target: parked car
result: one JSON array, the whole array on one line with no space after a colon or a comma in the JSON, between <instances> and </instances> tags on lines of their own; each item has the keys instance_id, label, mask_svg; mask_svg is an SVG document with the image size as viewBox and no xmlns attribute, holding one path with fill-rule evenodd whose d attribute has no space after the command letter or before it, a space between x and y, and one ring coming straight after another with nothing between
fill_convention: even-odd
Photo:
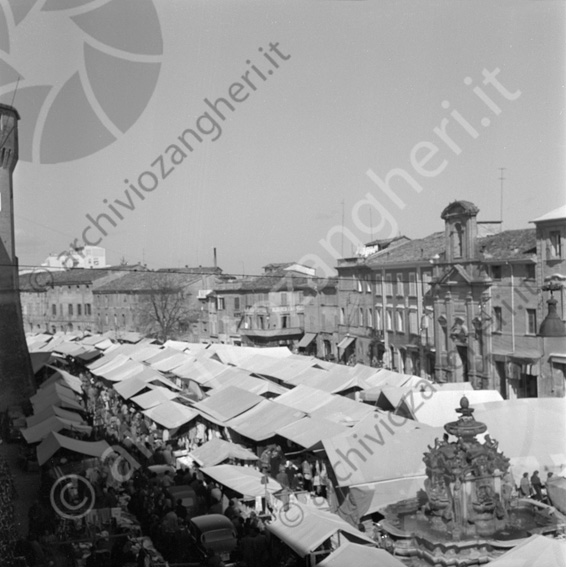
<instances>
[{"instance_id":1,"label":"parked car","mask_svg":"<svg viewBox=\"0 0 566 567\"><path fill-rule=\"evenodd\" d=\"M231 552L237 547L237 539L235 529L233 523L225 516L221 514L208 514L189 519L189 531L196 543L199 549L206 555L209 550L213 551L225 562L229 561Z\"/></svg>"}]
</instances>

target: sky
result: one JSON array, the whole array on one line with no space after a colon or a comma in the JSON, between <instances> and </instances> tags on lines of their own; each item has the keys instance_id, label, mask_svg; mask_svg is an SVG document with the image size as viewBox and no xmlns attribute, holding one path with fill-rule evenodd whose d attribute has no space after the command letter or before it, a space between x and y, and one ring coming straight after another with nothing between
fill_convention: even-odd
<instances>
[{"instance_id":1,"label":"sky","mask_svg":"<svg viewBox=\"0 0 566 567\"><path fill-rule=\"evenodd\" d=\"M258 274L267 263L299 261L317 268L320 275L328 275L341 256L350 256L360 243L402 234L415 239L443 229L440 213L452 201L463 198L479 206L478 220L503 220L503 229L534 227L528 222L565 203L564 118L564 3L551 1L335 1L49 0L0 0L0 101L16 106L20 114L20 160L14 173L16 250L21 266L39 265L49 253L62 253L71 242L103 245L109 264L145 262L150 268L212 265L215 247L219 266L227 273Z\"/></svg>"}]
</instances>

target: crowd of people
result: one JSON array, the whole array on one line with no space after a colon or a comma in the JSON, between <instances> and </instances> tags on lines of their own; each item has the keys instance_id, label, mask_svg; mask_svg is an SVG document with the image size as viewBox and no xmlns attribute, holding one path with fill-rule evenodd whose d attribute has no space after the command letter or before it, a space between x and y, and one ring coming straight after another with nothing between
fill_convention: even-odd
<instances>
[{"instance_id":1,"label":"crowd of people","mask_svg":"<svg viewBox=\"0 0 566 567\"><path fill-rule=\"evenodd\" d=\"M199 547L190 529L190 518L208 514L221 514L232 522L237 543L230 555L230 562L247 567L284 564L290 565L298 558L289 548L270 537L254 501L250 505L215 483L205 479L196 463L191 467L177 466L175 453L192 451L214 437L221 437L220 429L212 423L192 422L171 440L168 431L157 426L134 403L125 400L98 378L83 370L77 371L82 381L84 417L92 428L90 436L77 431L65 432L67 436L90 441L104 440L114 447L123 447L141 466L133 474L115 475L112 471L115 455L102 461L82 458L74 463L72 454L60 453L49 462L50 473L43 469L40 497L29 509L29 537L17 545L17 553L26 559L29 566L47 566L122 567L126 565L149 567L155 559L149 550L154 549L166 562L221 567L223 562L216 554ZM325 463L313 454L287 459L280 445L270 445L264 449L256 463L248 464L279 482L285 491L310 491L317 496L326 496L329 484ZM85 538L91 540L86 560L77 562L79 552L70 542L84 540L88 515L83 522L70 520L56 515L49 501L49 492L56 478L52 472L77 464L75 471L92 487L94 495L93 509L104 525L90 526ZM109 511L121 506L137 519L145 544L139 545L140 537L132 538L131 530L120 528ZM194 496L192 504L187 506L175 495L174 487L188 487ZM80 501L85 495L85 485L78 482L76 500Z\"/></svg>"},{"instance_id":2,"label":"crowd of people","mask_svg":"<svg viewBox=\"0 0 566 567\"><path fill-rule=\"evenodd\" d=\"M543 483L539 475L539 471L536 469L530 477L528 472L524 472L521 478L518 491L521 496L525 498L529 498L546 503L550 503L547 488L547 484L553 476L553 472L548 472L545 482Z\"/></svg>"}]
</instances>

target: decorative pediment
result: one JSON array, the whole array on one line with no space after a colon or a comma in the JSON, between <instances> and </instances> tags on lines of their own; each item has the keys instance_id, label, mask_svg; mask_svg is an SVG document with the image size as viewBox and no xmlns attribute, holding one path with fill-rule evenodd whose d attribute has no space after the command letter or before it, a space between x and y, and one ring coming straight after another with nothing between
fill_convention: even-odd
<instances>
[{"instance_id":1,"label":"decorative pediment","mask_svg":"<svg viewBox=\"0 0 566 567\"><path fill-rule=\"evenodd\" d=\"M469 284L472 282L472 278L460 264L457 264L449 268L438 280L439 285L445 285L449 283L464 283Z\"/></svg>"}]
</instances>

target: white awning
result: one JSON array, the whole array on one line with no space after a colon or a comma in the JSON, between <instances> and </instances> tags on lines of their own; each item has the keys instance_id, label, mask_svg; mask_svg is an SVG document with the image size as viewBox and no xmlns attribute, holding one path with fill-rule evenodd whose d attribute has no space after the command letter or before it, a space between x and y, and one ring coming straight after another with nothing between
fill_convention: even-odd
<instances>
[{"instance_id":1,"label":"white awning","mask_svg":"<svg viewBox=\"0 0 566 567\"><path fill-rule=\"evenodd\" d=\"M305 348L309 346L316 337L318 333L305 333L305 334L300 341L297 346L299 348Z\"/></svg>"},{"instance_id":2,"label":"white awning","mask_svg":"<svg viewBox=\"0 0 566 567\"><path fill-rule=\"evenodd\" d=\"M219 465L212 467L206 467L201 469L202 473L212 478L220 484L240 494L245 498L254 498L260 496L265 496L266 492L273 493L280 491L282 487L278 482L267 476L268 484L262 484L262 479L266 478L262 473L255 469L250 467L244 467L233 465Z\"/></svg>"},{"instance_id":3,"label":"white awning","mask_svg":"<svg viewBox=\"0 0 566 567\"><path fill-rule=\"evenodd\" d=\"M346 337L340 341L337 345L338 349L342 349L344 350L348 348L356 339L355 337Z\"/></svg>"}]
</instances>

